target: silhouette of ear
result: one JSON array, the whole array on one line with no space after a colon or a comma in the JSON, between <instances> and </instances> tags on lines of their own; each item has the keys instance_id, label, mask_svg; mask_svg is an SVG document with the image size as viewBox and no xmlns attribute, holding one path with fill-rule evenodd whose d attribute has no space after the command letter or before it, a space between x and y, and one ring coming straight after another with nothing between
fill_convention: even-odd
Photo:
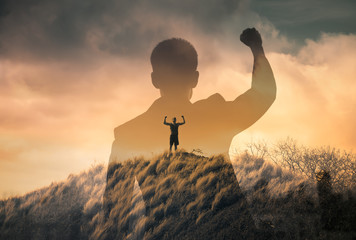
<instances>
[{"instance_id":1,"label":"silhouette of ear","mask_svg":"<svg viewBox=\"0 0 356 240\"><path fill-rule=\"evenodd\" d=\"M153 71L151 74L151 78L152 84L153 84L155 88L160 89L159 84L159 82L155 73Z\"/></svg>"},{"instance_id":2,"label":"silhouette of ear","mask_svg":"<svg viewBox=\"0 0 356 240\"><path fill-rule=\"evenodd\" d=\"M191 85L191 88L195 88L197 85L199 76L199 72L197 71L196 70L193 74Z\"/></svg>"}]
</instances>

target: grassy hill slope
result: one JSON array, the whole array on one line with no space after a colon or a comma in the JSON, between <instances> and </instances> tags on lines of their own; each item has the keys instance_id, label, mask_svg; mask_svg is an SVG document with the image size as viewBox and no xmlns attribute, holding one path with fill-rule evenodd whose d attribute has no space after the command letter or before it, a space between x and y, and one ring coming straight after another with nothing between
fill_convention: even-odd
<instances>
[{"instance_id":1,"label":"grassy hill slope","mask_svg":"<svg viewBox=\"0 0 356 240\"><path fill-rule=\"evenodd\" d=\"M197 238L213 236L218 239L354 239L356 235L354 226L355 200L352 193L341 195L330 195L336 206L335 210L326 209L333 215L335 211L341 215L331 219L335 227L330 230L324 228L325 207L321 206L316 182L291 172L267 161L244 154L236 158L232 163L240 188L221 187L223 176L218 177L218 168L228 169L229 161L222 155L208 158L180 151L172 155L165 153L152 159L141 159L131 160L116 166L114 174L121 176L125 173L135 173L141 185L142 196L136 187L132 204L125 213L118 211L123 208L117 200L108 218L104 216L103 205L103 196L106 184L106 167L99 165L77 175L70 175L66 180L32 192L20 197L15 197L0 201L0 239L102 239L119 238L119 226L128 225L128 234L125 239L136 239L146 227L145 239ZM122 185L118 179L113 185L116 192L114 199L123 199L126 193L119 189ZM150 211L143 215L145 209L141 197L147 195L150 189ZM244 215L235 215L243 208ZM244 229L241 222L251 226ZM231 196L244 199L242 202ZM152 171L156 177L152 179ZM345 205L348 210L344 213Z\"/></svg>"}]
</instances>

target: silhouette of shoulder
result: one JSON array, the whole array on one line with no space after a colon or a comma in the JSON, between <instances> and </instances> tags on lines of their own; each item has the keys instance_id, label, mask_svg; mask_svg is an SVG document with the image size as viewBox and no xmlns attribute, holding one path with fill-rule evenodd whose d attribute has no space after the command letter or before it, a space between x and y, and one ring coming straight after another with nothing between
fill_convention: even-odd
<instances>
[{"instance_id":1,"label":"silhouette of shoulder","mask_svg":"<svg viewBox=\"0 0 356 240\"><path fill-rule=\"evenodd\" d=\"M218 93L216 93L214 94L209 97L208 98L196 101L193 105L197 106L208 104L221 104L226 103L226 102L222 95Z\"/></svg>"},{"instance_id":2,"label":"silhouette of shoulder","mask_svg":"<svg viewBox=\"0 0 356 240\"><path fill-rule=\"evenodd\" d=\"M125 123L118 126L114 129L114 133L115 139L118 139L128 134L135 134L135 131L132 130L136 129L147 120L145 116L146 114L146 112L132 119Z\"/></svg>"},{"instance_id":3,"label":"silhouette of shoulder","mask_svg":"<svg viewBox=\"0 0 356 240\"><path fill-rule=\"evenodd\" d=\"M155 127L160 126L161 128L161 119L157 117L159 116L154 116L158 109L160 109L159 104L160 106L160 99L156 99L148 109L148 110L144 112L136 117L118 126L114 129L114 133L115 139L120 139L123 137L127 137L125 136L135 134L137 135L139 129L146 129L147 131L147 126Z\"/></svg>"},{"instance_id":4,"label":"silhouette of shoulder","mask_svg":"<svg viewBox=\"0 0 356 240\"><path fill-rule=\"evenodd\" d=\"M224 99L223 96L218 93L216 93L205 99L200 100L192 104L192 108L194 112L200 116L201 116L201 120L206 122L207 125L204 127L208 127L208 129L211 129L211 127L218 128L218 129L222 127L221 123L222 123L231 109L229 107L229 102ZM207 118L211 119L209 120L205 119Z\"/></svg>"}]
</instances>

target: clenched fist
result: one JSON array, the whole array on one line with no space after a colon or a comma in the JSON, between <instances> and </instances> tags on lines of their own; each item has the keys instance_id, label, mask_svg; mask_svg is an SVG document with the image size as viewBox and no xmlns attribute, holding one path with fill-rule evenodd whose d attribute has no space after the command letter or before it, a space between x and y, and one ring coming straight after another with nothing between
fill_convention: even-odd
<instances>
[{"instance_id":1,"label":"clenched fist","mask_svg":"<svg viewBox=\"0 0 356 240\"><path fill-rule=\"evenodd\" d=\"M244 30L240 36L240 39L243 43L251 48L256 47L261 47L262 45L262 40L260 35L258 31L254 28L248 28Z\"/></svg>"}]
</instances>

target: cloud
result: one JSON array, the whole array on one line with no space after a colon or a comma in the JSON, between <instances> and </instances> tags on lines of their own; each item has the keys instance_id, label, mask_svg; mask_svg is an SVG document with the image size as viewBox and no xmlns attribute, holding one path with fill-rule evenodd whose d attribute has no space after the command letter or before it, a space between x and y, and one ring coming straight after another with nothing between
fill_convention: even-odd
<instances>
[{"instance_id":1,"label":"cloud","mask_svg":"<svg viewBox=\"0 0 356 240\"><path fill-rule=\"evenodd\" d=\"M303 23L309 23L317 21L332 19L335 20L344 19L348 19L353 16L354 18L352 8L355 4L353 0L342 0L337 2L330 0L321 0L311 1L303 0L299 1L287 0L274 0L269 2L261 1L255 1L251 3L251 8L255 10L262 15L266 15L272 20L276 20L275 24L299 25ZM273 14L274 12L274 16L269 16Z\"/></svg>"},{"instance_id":2,"label":"cloud","mask_svg":"<svg viewBox=\"0 0 356 240\"><path fill-rule=\"evenodd\" d=\"M161 0L149 1L137 1L117 0L101 1L97 0L85 1L58 1L52 0L48 1L38 0L26 1L22 0L15 3L11 1L3 1L3 9L0 18L0 45L2 54L22 58L29 56L36 57L46 61L76 55L85 56L90 52L94 51L123 56L139 55L151 48L153 43L172 34L177 26L189 27L193 25L202 31L213 33L220 31L222 24L235 15L240 8L242 1L227 0L222 2L217 0L201 1L165 1Z\"/></svg>"},{"instance_id":3,"label":"cloud","mask_svg":"<svg viewBox=\"0 0 356 240\"><path fill-rule=\"evenodd\" d=\"M264 132L265 136L273 136L277 139L287 135L296 138L309 145L329 145L349 149L356 148L355 138L353 133L356 127L355 120L355 109L356 101L353 91L356 87L354 79L356 73L354 60L356 56L356 36L352 34L347 35L341 34L323 34L318 41L308 40L297 55L275 53L268 55L276 78L278 89L277 100L266 115L263 120L250 128L245 134Z\"/></svg>"},{"instance_id":4,"label":"cloud","mask_svg":"<svg viewBox=\"0 0 356 240\"><path fill-rule=\"evenodd\" d=\"M354 23L356 19L354 10L356 6L355 1L349 0L334 1L330 0L316 0L312 1L302 0L301 1L285 0L260 1L251 1L250 6L251 10L259 14L263 18L265 18L272 22L282 33L287 35L295 40L301 46L306 38L311 38L315 40L319 37L321 32L354 33Z\"/></svg>"}]
</instances>

